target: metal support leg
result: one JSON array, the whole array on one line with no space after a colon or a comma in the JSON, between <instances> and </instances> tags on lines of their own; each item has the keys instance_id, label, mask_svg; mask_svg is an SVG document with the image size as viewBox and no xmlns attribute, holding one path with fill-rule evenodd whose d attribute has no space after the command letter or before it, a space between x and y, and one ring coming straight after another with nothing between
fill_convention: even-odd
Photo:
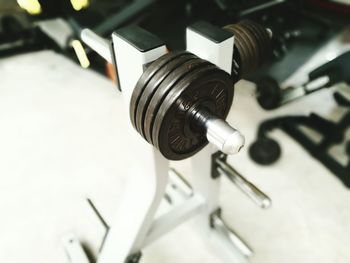
<instances>
[{"instance_id":1,"label":"metal support leg","mask_svg":"<svg viewBox=\"0 0 350 263\"><path fill-rule=\"evenodd\" d=\"M194 192L200 194L206 201L206 205L199 217L197 225L200 231L204 236L206 240L212 241L212 246L222 257L225 262L246 262L245 251L241 251L238 246L222 234L222 228L219 229L211 224L213 213L219 210L220 177L214 178L212 172L212 155L216 152L210 145L191 158L193 181L193 188ZM187 50L204 59L208 60L227 72L231 74L234 39L233 36L223 31L208 24L203 23L187 28ZM208 36L207 32L215 31L215 34ZM219 38L213 40L214 35Z\"/></svg>"}]
</instances>

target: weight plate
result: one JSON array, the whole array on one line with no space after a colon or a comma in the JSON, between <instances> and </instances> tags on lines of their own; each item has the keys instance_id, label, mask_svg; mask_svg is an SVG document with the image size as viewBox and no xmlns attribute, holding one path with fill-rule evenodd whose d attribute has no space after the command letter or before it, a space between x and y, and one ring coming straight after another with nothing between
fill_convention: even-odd
<instances>
[{"instance_id":1,"label":"weight plate","mask_svg":"<svg viewBox=\"0 0 350 263\"><path fill-rule=\"evenodd\" d=\"M257 41L254 36L249 30L250 29L246 28L241 22L240 26L240 30L241 29L245 36L246 41L250 43L245 47L250 51L251 56L250 61L250 66L248 69L248 71L252 71L252 70L256 69L259 63L259 52L257 44Z\"/></svg>"},{"instance_id":2,"label":"weight plate","mask_svg":"<svg viewBox=\"0 0 350 263\"><path fill-rule=\"evenodd\" d=\"M260 30L256 30L252 25L253 22L245 20L241 22L241 25L250 36L251 37L253 42L252 47L254 49L255 55L255 65L256 67L254 69L260 65L263 60L264 55L263 52L263 45L264 43L263 38L260 33L261 33Z\"/></svg>"},{"instance_id":3,"label":"weight plate","mask_svg":"<svg viewBox=\"0 0 350 263\"><path fill-rule=\"evenodd\" d=\"M204 147L207 143L206 134L197 130L192 128L194 124L190 117L191 109L198 107L205 107L213 114L220 118L225 119L230 109L233 97L233 82L231 76L214 65L210 64L190 72L171 89L162 103L157 113L154 124L152 135L154 144L167 159L174 160L180 160L191 156Z\"/></svg>"},{"instance_id":4,"label":"weight plate","mask_svg":"<svg viewBox=\"0 0 350 263\"><path fill-rule=\"evenodd\" d=\"M237 24L234 24L227 27L233 33L235 37L235 45L239 51L239 52L241 59L241 75L245 72L250 68L251 61L251 56L252 56L251 52L247 47L249 44L245 38L244 33L238 28Z\"/></svg>"},{"instance_id":5,"label":"weight plate","mask_svg":"<svg viewBox=\"0 0 350 263\"><path fill-rule=\"evenodd\" d=\"M245 53L246 54L244 59L242 62L243 73L247 72L251 66L252 62L253 63L252 59L253 53L251 49L250 50L250 45L249 41L246 36L244 30L239 26L241 25L236 24L234 28L235 32L236 39L241 43L242 48Z\"/></svg>"},{"instance_id":6,"label":"weight plate","mask_svg":"<svg viewBox=\"0 0 350 263\"><path fill-rule=\"evenodd\" d=\"M262 45L266 45L266 44L270 45L271 39L271 38L268 33L266 29L266 28L261 25L257 23L254 22L250 24L252 25L250 26L254 27L257 32L260 32L263 38L263 42L264 44Z\"/></svg>"},{"instance_id":7,"label":"weight plate","mask_svg":"<svg viewBox=\"0 0 350 263\"><path fill-rule=\"evenodd\" d=\"M245 50L242 42L240 38L238 37L237 36L234 26L235 25L228 25L223 28L234 34L235 38L234 43L234 47L237 49L240 60L239 62L240 62L239 66L241 70L240 71L240 75L243 70L244 62L245 61L247 60L247 54ZM236 56L236 54L233 55Z\"/></svg>"},{"instance_id":8,"label":"weight plate","mask_svg":"<svg viewBox=\"0 0 350 263\"><path fill-rule=\"evenodd\" d=\"M254 49L255 43L255 41L249 31L241 24L237 24L237 31L240 32L240 35L245 44L243 48L247 51L248 57L246 62L246 66L244 67L244 71L241 75L245 75L249 72L256 68L257 66L258 53L257 53L255 47Z\"/></svg>"},{"instance_id":9,"label":"weight plate","mask_svg":"<svg viewBox=\"0 0 350 263\"><path fill-rule=\"evenodd\" d=\"M188 52L184 51L180 51L182 52L175 52L166 54L154 61L150 64L141 76L136 85L133 91L130 103L130 109L129 113L131 122L136 129L136 125L135 121L137 105L145 87L152 77L156 74L159 69L175 58L184 54L188 54Z\"/></svg>"},{"instance_id":10,"label":"weight plate","mask_svg":"<svg viewBox=\"0 0 350 263\"><path fill-rule=\"evenodd\" d=\"M139 99L138 106L137 105L135 120L136 128L144 138L143 124L145 116L146 110L154 94L157 90L159 86L168 75L173 71L180 65L189 60L196 58L196 56L192 54L188 53L184 53L171 60L157 71L148 82L143 90L142 94Z\"/></svg>"},{"instance_id":11,"label":"weight plate","mask_svg":"<svg viewBox=\"0 0 350 263\"><path fill-rule=\"evenodd\" d=\"M202 66L210 65L212 64L207 61L198 58L186 62L179 66L172 72L167 77L158 88L155 92L146 110L144 122L144 134L147 141L153 143L152 132L155 117L160 106L170 90L172 90L173 86L190 72Z\"/></svg>"},{"instance_id":12,"label":"weight plate","mask_svg":"<svg viewBox=\"0 0 350 263\"><path fill-rule=\"evenodd\" d=\"M261 26L261 25L255 23L253 25L261 34L263 38L263 42L264 41L260 49L264 51L264 56L263 58L264 60L269 57L272 52L271 44L272 42L272 36L270 36L266 28ZM258 30L259 29L261 30Z\"/></svg>"},{"instance_id":13,"label":"weight plate","mask_svg":"<svg viewBox=\"0 0 350 263\"><path fill-rule=\"evenodd\" d=\"M267 32L266 28L265 28L261 25L249 20L246 20L242 21L242 24L250 28L254 34L257 38L258 39L258 43L257 47L259 51L260 55L260 61L259 65L261 65L268 56L270 50L270 44L271 40L269 35Z\"/></svg>"}]
</instances>

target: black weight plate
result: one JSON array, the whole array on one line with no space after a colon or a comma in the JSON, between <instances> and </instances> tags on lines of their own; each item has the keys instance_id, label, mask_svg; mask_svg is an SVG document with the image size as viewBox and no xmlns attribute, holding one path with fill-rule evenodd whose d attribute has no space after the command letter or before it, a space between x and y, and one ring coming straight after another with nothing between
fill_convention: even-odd
<instances>
[{"instance_id":1,"label":"black weight plate","mask_svg":"<svg viewBox=\"0 0 350 263\"><path fill-rule=\"evenodd\" d=\"M137 105L145 87L149 81L157 72L161 67L165 65L170 61L181 55L186 54L188 54L188 52L183 51L179 52L167 53L151 63L143 73L137 83L133 91L130 103L129 113L131 122L136 129L136 125L135 121Z\"/></svg>"},{"instance_id":2,"label":"black weight plate","mask_svg":"<svg viewBox=\"0 0 350 263\"><path fill-rule=\"evenodd\" d=\"M251 63L251 59L252 55L251 50L247 47L249 47L249 43L246 38L244 31L244 30L241 29L239 24L234 24L232 27L235 37L235 39L241 47L241 52L245 53L244 54L244 58L242 61L242 67L244 72L246 72L246 70L250 68Z\"/></svg>"},{"instance_id":3,"label":"black weight plate","mask_svg":"<svg viewBox=\"0 0 350 263\"><path fill-rule=\"evenodd\" d=\"M159 69L157 73L153 75L153 76L146 85L141 96L140 97L136 111L135 124L136 122L136 128L144 138L143 126L146 110L154 94L157 90L159 86L168 75L173 71L180 65L189 60L197 58L194 54L186 53L185 54L178 56Z\"/></svg>"},{"instance_id":4,"label":"black weight plate","mask_svg":"<svg viewBox=\"0 0 350 263\"><path fill-rule=\"evenodd\" d=\"M258 67L259 61L259 52L256 39L250 30L244 24L240 23L240 28L244 34L245 36L245 40L250 43L248 45L246 48L249 49L251 55L250 64L251 62L250 67L247 71L251 71Z\"/></svg>"},{"instance_id":5,"label":"black weight plate","mask_svg":"<svg viewBox=\"0 0 350 263\"><path fill-rule=\"evenodd\" d=\"M241 22L242 27L253 37L254 44L253 47L255 51L256 55L256 66L258 66L262 63L264 56L264 49L263 51L264 45L263 37L261 34L260 30L256 30L253 26L253 22L246 20L245 20Z\"/></svg>"},{"instance_id":6,"label":"black weight plate","mask_svg":"<svg viewBox=\"0 0 350 263\"><path fill-rule=\"evenodd\" d=\"M239 37L237 37L236 32L234 25L227 25L229 26L225 26L224 29L229 31L229 32L233 33L235 37L234 44L235 48L238 50L238 54L240 59L240 63L239 67L240 67L242 73L244 66L244 61L248 60L247 59L247 54L244 48L243 43ZM236 54L233 55L236 56Z\"/></svg>"},{"instance_id":7,"label":"black weight plate","mask_svg":"<svg viewBox=\"0 0 350 263\"><path fill-rule=\"evenodd\" d=\"M264 51L264 55L263 59L265 60L268 56L269 57L272 52L271 43L271 38L268 32L267 33L267 29L256 23L255 23L251 25L254 27L255 27L258 32L260 32L261 35L263 40L262 47L259 47Z\"/></svg>"},{"instance_id":8,"label":"black weight plate","mask_svg":"<svg viewBox=\"0 0 350 263\"><path fill-rule=\"evenodd\" d=\"M195 129L190 128L194 126L193 119L189 118L192 107L206 107L211 113L220 118L226 118L232 103L233 97L233 81L229 74L213 65L208 65L191 72L174 86L168 94L160 107L155 120L153 130L153 141L155 145L165 157L171 160L180 160L191 156L200 150L208 143L205 134Z\"/></svg>"},{"instance_id":9,"label":"black weight plate","mask_svg":"<svg viewBox=\"0 0 350 263\"><path fill-rule=\"evenodd\" d=\"M174 85L183 78L190 72L202 66L213 65L209 62L198 58L186 62L181 65L170 74L167 77L162 83L156 91L150 102L145 114L144 129L145 139L152 143L153 141L152 132L155 118L158 110L163 101L167 95L169 91L171 91Z\"/></svg>"},{"instance_id":10,"label":"black weight plate","mask_svg":"<svg viewBox=\"0 0 350 263\"><path fill-rule=\"evenodd\" d=\"M271 41L269 34L267 32L266 28L265 28L261 25L254 22L245 20L245 21L242 22L244 25L249 26L258 38L259 40L258 45L258 49L261 55L260 62L259 66L260 65L261 65L268 56L271 51L270 45Z\"/></svg>"},{"instance_id":11,"label":"black weight plate","mask_svg":"<svg viewBox=\"0 0 350 263\"><path fill-rule=\"evenodd\" d=\"M243 44L243 47L244 49L247 53L247 60L245 61L244 70L243 74L245 74L254 68L254 64L256 63L255 57L255 51L253 47L254 43L254 40L251 39L251 37L244 27L240 24L237 24L236 27L236 34L240 37Z\"/></svg>"},{"instance_id":12,"label":"black weight plate","mask_svg":"<svg viewBox=\"0 0 350 263\"><path fill-rule=\"evenodd\" d=\"M237 25L238 24L235 24L231 26L231 27L235 37L235 46L236 44L238 48L241 56L241 65L240 65L242 70L241 71L243 75L251 66L251 56L252 56L251 52L249 48L247 48L249 44L245 38L245 37L242 31Z\"/></svg>"},{"instance_id":13,"label":"black weight plate","mask_svg":"<svg viewBox=\"0 0 350 263\"><path fill-rule=\"evenodd\" d=\"M256 23L252 23L251 26L257 30L254 31L258 32L261 38L261 46L260 48L263 53L263 57L262 63L268 57L272 50L271 47L271 38L266 28L261 25Z\"/></svg>"},{"instance_id":14,"label":"black weight plate","mask_svg":"<svg viewBox=\"0 0 350 263\"><path fill-rule=\"evenodd\" d=\"M250 24L257 30L255 31L261 32L262 37L263 35L264 42L265 44L268 43L270 44L271 39L266 29L267 28L265 28L259 24L255 23Z\"/></svg>"}]
</instances>

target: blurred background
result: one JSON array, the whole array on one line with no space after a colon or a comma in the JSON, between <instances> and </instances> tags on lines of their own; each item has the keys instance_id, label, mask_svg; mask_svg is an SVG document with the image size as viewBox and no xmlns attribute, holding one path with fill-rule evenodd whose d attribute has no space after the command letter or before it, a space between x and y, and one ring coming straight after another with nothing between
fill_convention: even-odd
<instances>
[{"instance_id":1,"label":"blurred background","mask_svg":"<svg viewBox=\"0 0 350 263\"><path fill-rule=\"evenodd\" d=\"M350 0L86 0L0 0L0 178L0 258L7 262L69 262L60 240L65 233L72 232L79 234L90 253L91 258L95 257L105 231L85 201L87 197L94 201L108 222L112 217L127 180L124 171L136 161L128 159L122 152L133 151L123 139L126 118L114 68L80 40L82 29L89 28L108 40L114 30L131 25L138 25L163 39L170 50L186 49L185 28L198 21L203 20L220 27L248 19L252 20L271 30L273 34L270 49L266 51L266 61L257 69L247 74L235 86L234 103L228 118L246 137L246 146L239 155L229 157L229 162L241 173L259 186L272 198L273 206L267 210L259 209L228 181L222 185L221 201L226 219L253 248L255 253L251 261L255 263L306 262L350 262L350 218ZM218 258L206 250L203 240L197 239L190 225L184 225L148 247L141 262L221 262ZM185 161L172 163L184 175L189 174L189 164ZM175 242L181 238L184 243Z\"/></svg>"}]
</instances>

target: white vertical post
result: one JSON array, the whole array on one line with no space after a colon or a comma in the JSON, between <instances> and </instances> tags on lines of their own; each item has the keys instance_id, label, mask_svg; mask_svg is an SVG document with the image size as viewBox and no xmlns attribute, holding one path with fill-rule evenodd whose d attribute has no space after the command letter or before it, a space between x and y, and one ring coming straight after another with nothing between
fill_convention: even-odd
<instances>
[{"instance_id":1,"label":"white vertical post","mask_svg":"<svg viewBox=\"0 0 350 263\"><path fill-rule=\"evenodd\" d=\"M130 121L128 121L128 132L127 138L122 139L128 141L130 148L125 154L129 155L130 164L128 174L129 181L127 190L115 215L107 236L103 247L97 261L99 263L124 263L126 258L131 254L139 252L149 229L152 223L157 209L163 197L168 179L169 162L151 145L146 142L134 129ZM156 59L167 52L165 45L163 45L147 51L141 51L122 37L117 34L113 34L112 38L118 73L119 81L125 106L124 116L129 119L129 105L133 90L138 80L143 72L144 65Z\"/></svg>"},{"instance_id":2,"label":"white vertical post","mask_svg":"<svg viewBox=\"0 0 350 263\"><path fill-rule=\"evenodd\" d=\"M231 246L219 235L210 227L210 217L212 213L219 208L220 178L212 179L212 155L217 151L210 145L209 145L191 158L191 162L193 179L193 191L201 195L205 198L207 204L201 215L198 219L198 225L206 238L218 244L213 244L215 249L219 249L219 254L221 254L225 262L247 262L242 254ZM234 45L234 37L222 31L222 35L214 39L217 35L210 36L206 35L208 27L210 32L210 25L201 23L193 27L189 27L186 32L187 50L196 55L211 62L227 72L231 74ZM207 29L201 31L202 26ZM219 27L217 30L220 31Z\"/></svg>"}]
</instances>

